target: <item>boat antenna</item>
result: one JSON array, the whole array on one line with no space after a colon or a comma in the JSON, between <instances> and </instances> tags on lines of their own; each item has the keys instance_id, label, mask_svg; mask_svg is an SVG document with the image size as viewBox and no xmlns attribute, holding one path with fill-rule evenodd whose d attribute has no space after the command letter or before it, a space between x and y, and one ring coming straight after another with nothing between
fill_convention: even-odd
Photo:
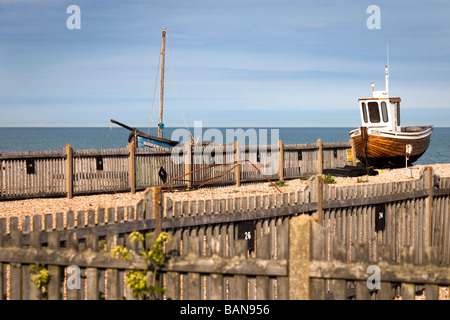
<instances>
[{"instance_id":1,"label":"boat antenna","mask_svg":"<svg viewBox=\"0 0 450 320\"><path fill-rule=\"evenodd\" d=\"M389 67L390 66L389 63L389 46L387 42L387 66Z\"/></svg>"},{"instance_id":2,"label":"boat antenna","mask_svg":"<svg viewBox=\"0 0 450 320\"><path fill-rule=\"evenodd\" d=\"M386 93L388 97L389 95L389 47L387 43L387 63L385 72L386 82Z\"/></svg>"}]
</instances>

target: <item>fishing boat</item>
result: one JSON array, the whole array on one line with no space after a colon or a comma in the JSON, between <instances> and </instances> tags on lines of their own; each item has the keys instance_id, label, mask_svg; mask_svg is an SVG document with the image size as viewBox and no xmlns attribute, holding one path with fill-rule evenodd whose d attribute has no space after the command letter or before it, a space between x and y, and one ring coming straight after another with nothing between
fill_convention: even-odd
<instances>
[{"instance_id":1,"label":"fishing boat","mask_svg":"<svg viewBox=\"0 0 450 320\"><path fill-rule=\"evenodd\" d=\"M128 137L128 143L134 143L135 148L153 148L157 149L166 148L172 148L176 146L181 142L177 141L174 141L163 137L163 131L164 127L163 118L164 85L164 77L165 55L166 32L166 28L164 28L162 34L162 41L160 55L160 80L159 113L159 119L157 132L158 136L155 136L141 132L136 128L129 126L113 119L110 119L110 122L121 126L131 131ZM191 140L193 141L192 135Z\"/></svg>"},{"instance_id":2,"label":"fishing boat","mask_svg":"<svg viewBox=\"0 0 450 320\"><path fill-rule=\"evenodd\" d=\"M356 152L356 156L365 166L370 167L382 168L387 167L403 167L413 163L425 153L429 145L431 134L433 130L433 125L401 127L400 104L401 100L400 97L389 97L389 69L386 65L385 73L386 89L383 91L375 91L373 82L371 83L372 91L372 97L359 99L359 106L362 126L349 132L350 138Z\"/></svg>"}]
</instances>

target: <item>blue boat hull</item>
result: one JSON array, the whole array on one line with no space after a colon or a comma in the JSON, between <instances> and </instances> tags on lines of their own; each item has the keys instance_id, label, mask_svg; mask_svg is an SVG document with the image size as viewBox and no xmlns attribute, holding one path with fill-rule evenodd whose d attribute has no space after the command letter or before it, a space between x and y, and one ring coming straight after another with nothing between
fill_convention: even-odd
<instances>
[{"instance_id":1,"label":"blue boat hull","mask_svg":"<svg viewBox=\"0 0 450 320\"><path fill-rule=\"evenodd\" d=\"M139 148L154 148L156 144L156 146L160 146L169 148L173 148L175 145L162 141L160 141L144 137L140 136L137 136L136 143L136 147Z\"/></svg>"}]
</instances>

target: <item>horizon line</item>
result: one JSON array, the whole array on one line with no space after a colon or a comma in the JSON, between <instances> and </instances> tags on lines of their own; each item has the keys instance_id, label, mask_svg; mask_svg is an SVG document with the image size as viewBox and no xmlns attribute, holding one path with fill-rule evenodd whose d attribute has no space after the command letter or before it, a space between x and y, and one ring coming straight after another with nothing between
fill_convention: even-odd
<instances>
[{"instance_id":1,"label":"horizon line","mask_svg":"<svg viewBox=\"0 0 450 320\"><path fill-rule=\"evenodd\" d=\"M356 128L360 126L272 126L256 125L254 126L202 126L202 128ZM123 129L128 130L117 126L113 127L107 126L0 126L0 128L4 129L11 128L96 128ZM450 128L450 125L439 126L433 125L434 128ZM187 126L166 126L163 128L183 128ZM136 126L137 129L142 128L149 128L144 126ZM151 127L151 129L159 129L156 127ZM193 126L189 126L189 128L196 128Z\"/></svg>"}]
</instances>

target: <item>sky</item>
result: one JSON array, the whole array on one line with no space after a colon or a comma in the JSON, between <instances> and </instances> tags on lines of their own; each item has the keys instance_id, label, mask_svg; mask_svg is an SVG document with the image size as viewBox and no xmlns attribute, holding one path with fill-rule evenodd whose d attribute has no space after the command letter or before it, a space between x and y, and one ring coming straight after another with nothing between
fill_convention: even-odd
<instances>
[{"instance_id":1,"label":"sky","mask_svg":"<svg viewBox=\"0 0 450 320\"><path fill-rule=\"evenodd\" d=\"M167 29L164 106L164 124L169 127L193 125L194 121L202 121L204 127L253 127L258 126L281 127L356 127L360 125L358 98L371 97L371 81L379 91L384 88L384 70L389 46L390 80L390 95L402 98L402 125L450 126L450 1L442 0L419 1L383 0L358 1L342 0L227 0L160 0L107 0L0 0L0 126L61 127L85 127L108 126L111 118L135 127L157 126L158 117L159 85L156 81L163 28ZM68 29L68 22L74 22L73 11L66 12L71 4L80 8L79 29ZM375 4L380 10L376 20L372 20L374 12L366 10ZM368 28L368 20L379 22L379 29Z\"/></svg>"}]
</instances>

